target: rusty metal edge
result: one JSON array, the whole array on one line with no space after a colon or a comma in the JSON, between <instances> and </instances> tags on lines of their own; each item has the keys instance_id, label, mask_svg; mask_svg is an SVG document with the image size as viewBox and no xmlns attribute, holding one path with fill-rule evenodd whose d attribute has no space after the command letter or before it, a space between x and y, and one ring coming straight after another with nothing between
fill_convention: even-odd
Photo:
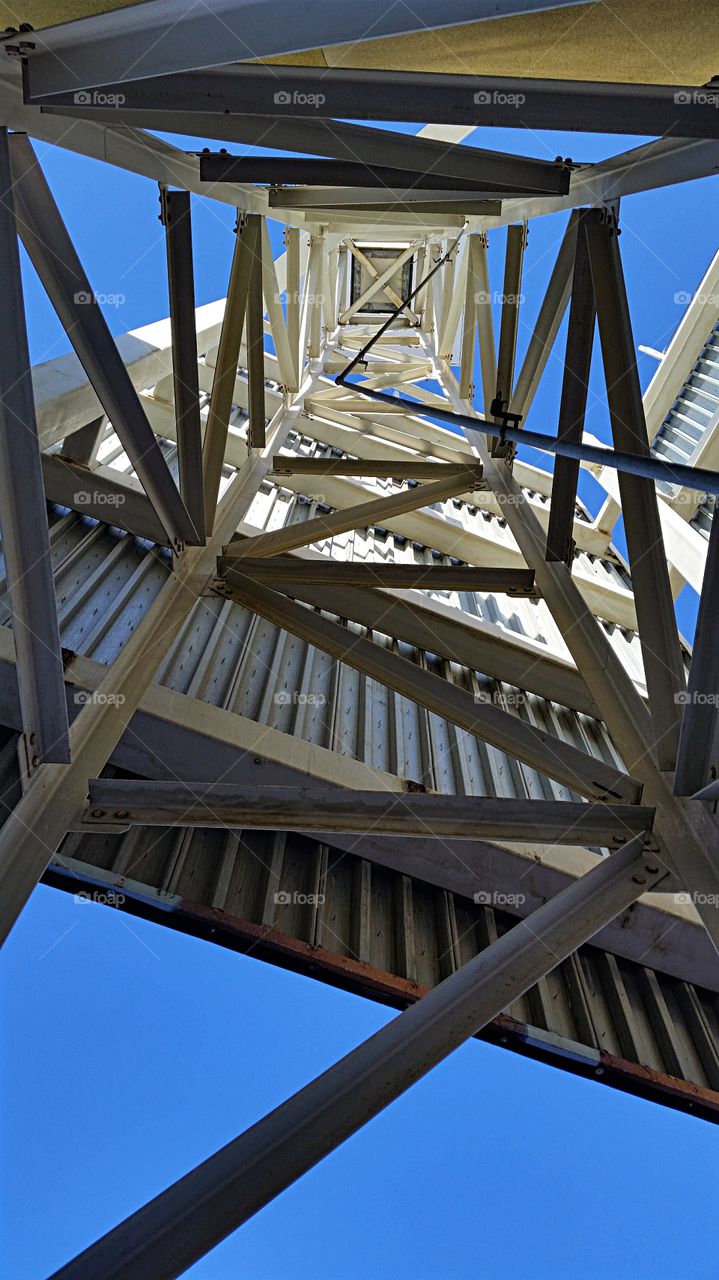
<instances>
[{"instance_id":1,"label":"rusty metal edge","mask_svg":"<svg viewBox=\"0 0 719 1280\"><path fill-rule=\"evenodd\" d=\"M283 934L279 931L228 915L223 912L186 899L174 900L172 906L162 900L135 896L122 887L123 902L114 908L234 951L322 981L336 987L400 1010L422 997L429 988ZM531 1059L719 1125L719 1092L623 1059L600 1050L583 1060L537 1042L537 1030L504 1014L497 1017L477 1034L477 1039L513 1051ZM50 865L41 883L70 893L97 888L97 881L85 880L77 871Z\"/></svg>"}]
</instances>

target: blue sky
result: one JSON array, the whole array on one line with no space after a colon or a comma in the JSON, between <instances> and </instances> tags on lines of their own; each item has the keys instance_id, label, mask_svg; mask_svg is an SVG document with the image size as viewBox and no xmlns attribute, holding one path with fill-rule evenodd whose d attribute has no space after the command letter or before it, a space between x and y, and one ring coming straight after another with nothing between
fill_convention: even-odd
<instances>
[{"instance_id":1,"label":"blue sky","mask_svg":"<svg viewBox=\"0 0 719 1280\"><path fill-rule=\"evenodd\" d=\"M5 1126L2 1165L7 1213L4 1274L15 1280L38 1280L285 1098L394 1015L356 997L55 891L39 888L10 938L3 956ZM708 1125L473 1041L187 1274L210 1280L252 1275L261 1280L500 1280L715 1280L719 1275L716 1245L716 1132ZM167 315L164 248L156 185L38 143L45 169L96 292L125 295L106 315L115 334ZM674 293L695 289L715 249L716 185L694 183L624 201L622 246L636 341L662 350L682 317ZM197 304L224 296L232 246L230 208L195 200ZM595 159L641 141L492 131L472 142L541 156ZM547 218L531 224L525 276L527 326L538 309L564 221ZM64 353L69 347L31 270L25 276L32 359L37 362ZM532 411L532 426L554 431L562 366L553 360ZM599 367L587 427L606 437ZM492 283L501 288L501 243L491 249ZM639 357L644 386L655 368L654 360ZM519 358L529 332L522 323Z\"/></svg>"}]
</instances>

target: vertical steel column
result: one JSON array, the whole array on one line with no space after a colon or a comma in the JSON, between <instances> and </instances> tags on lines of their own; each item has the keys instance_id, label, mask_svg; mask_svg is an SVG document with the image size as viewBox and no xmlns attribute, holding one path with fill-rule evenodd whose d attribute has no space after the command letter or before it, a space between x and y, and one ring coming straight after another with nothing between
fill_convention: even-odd
<instances>
[{"instance_id":1,"label":"vertical steel column","mask_svg":"<svg viewBox=\"0 0 719 1280\"><path fill-rule=\"evenodd\" d=\"M217 355L203 448L203 485L205 509L205 528L207 537L212 533L219 492L228 431L229 417L233 401L252 264L256 249L259 230L256 222L247 218L238 224L225 308Z\"/></svg>"},{"instance_id":2,"label":"vertical steel column","mask_svg":"<svg viewBox=\"0 0 719 1280\"><path fill-rule=\"evenodd\" d=\"M577 222L580 211L573 210L560 246L523 363L511 395L509 409L526 419L561 324L571 294L576 245Z\"/></svg>"},{"instance_id":3,"label":"vertical steel column","mask_svg":"<svg viewBox=\"0 0 719 1280\"><path fill-rule=\"evenodd\" d=\"M522 224L508 226L503 287L502 306L497 364L496 398L508 407L512 397L516 352L523 259L526 242L526 227ZM496 438L491 441L491 456L506 456L512 448Z\"/></svg>"},{"instance_id":4,"label":"vertical steel column","mask_svg":"<svg viewBox=\"0 0 719 1280\"><path fill-rule=\"evenodd\" d=\"M668 771L675 767L680 731L681 698L686 685L654 481L619 471L619 484L654 736L653 748L660 768ZM597 210L584 215L614 445L616 449L649 458L650 453L627 297L616 228L609 213Z\"/></svg>"},{"instance_id":5,"label":"vertical steel column","mask_svg":"<svg viewBox=\"0 0 719 1280\"><path fill-rule=\"evenodd\" d=\"M382 1029L275 1110L129 1218L56 1273L53 1280L173 1280L376 1115L667 874L653 858L644 854L644 836L638 836L522 921Z\"/></svg>"},{"instance_id":6,"label":"vertical steel column","mask_svg":"<svg viewBox=\"0 0 719 1280\"><path fill-rule=\"evenodd\" d=\"M202 444L199 396L198 359L195 320L195 294L192 247L190 191L160 189L161 217L166 230L166 246L172 346L174 403L177 434L180 490L196 531L193 544L203 544L205 535L204 504L202 485Z\"/></svg>"},{"instance_id":7,"label":"vertical steel column","mask_svg":"<svg viewBox=\"0 0 719 1280\"><path fill-rule=\"evenodd\" d=\"M298 385L301 371L300 348L300 233L298 227L285 227L285 240L287 257L286 262L286 319L288 338L293 364Z\"/></svg>"},{"instance_id":8,"label":"vertical steel column","mask_svg":"<svg viewBox=\"0 0 719 1280\"><path fill-rule=\"evenodd\" d=\"M692 658L680 737L673 793L682 796L691 795L711 783L711 767L719 765L717 745L719 686L719 503L715 502Z\"/></svg>"},{"instance_id":9,"label":"vertical steel column","mask_svg":"<svg viewBox=\"0 0 719 1280\"><path fill-rule=\"evenodd\" d=\"M248 443L251 448L265 448L265 392L263 298L262 254L263 249L261 221L259 215L250 215L258 224L255 251L251 266L247 306L247 333L246 337L248 376Z\"/></svg>"},{"instance_id":10,"label":"vertical steel column","mask_svg":"<svg viewBox=\"0 0 719 1280\"><path fill-rule=\"evenodd\" d=\"M476 290L474 236L468 238L467 251L467 271L464 304L460 367L460 395L465 399L473 400L473 377L476 341L477 307L475 296Z\"/></svg>"},{"instance_id":11,"label":"vertical steel column","mask_svg":"<svg viewBox=\"0 0 719 1280\"><path fill-rule=\"evenodd\" d=\"M0 523L11 614L27 763L30 768L44 761L67 762L70 757L67 712L39 444L29 359L7 130L0 127L0 255L3 283L0 293Z\"/></svg>"},{"instance_id":12,"label":"vertical steel column","mask_svg":"<svg viewBox=\"0 0 719 1280\"><path fill-rule=\"evenodd\" d=\"M491 405L495 395L497 379L497 359L488 260L488 244L486 235L474 237L471 246L474 254L473 273L477 289L475 296L482 385L482 403L485 417L491 417Z\"/></svg>"},{"instance_id":13,"label":"vertical steel column","mask_svg":"<svg viewBox=\"0 0 719 1280\"><path fill-rule=\"evenodd\" d=\"M557 436L561 439L580 443L583 435L596 315L595 302L584 221L580 220L576 232L576 251L572 285L572 292ZM574 549L572 533L579 472L579 460L557 455L555 459L547 540L546 560L563 561L571 566Z\"/></svg>"}]
</instances>

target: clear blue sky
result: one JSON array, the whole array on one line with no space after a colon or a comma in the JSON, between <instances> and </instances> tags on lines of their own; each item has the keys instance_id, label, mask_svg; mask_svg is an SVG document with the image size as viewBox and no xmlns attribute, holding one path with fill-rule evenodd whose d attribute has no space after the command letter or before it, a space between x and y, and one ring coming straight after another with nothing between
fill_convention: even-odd
<instances>
[{"instance_id":1,"label":"clear blue sky","mask_svg":"<svg viewBox=\"0 0 719 1280\"><path fill-rule=\"evenodd\" d=\"M4 1123L2 1171L7 1205L3 1273L10 1280L39 1280L285 1098L394 1015L368 1002L301 977L42 887L34 896L4 950L2 970ZM716 1240L717 1141L714 1127L473 1041L187 1274L207 1280L411 1280L719 1280ZM125 294L125 302L106 311L115 334L167 315L165 264L156 186L70 154L48 151L45 169L96 292ZM636 341L663 349L682 316L673 294L695 289L716 247L716 185L688 184L624 201L622 242ZM232 244L230 211L210 202L194 201L198 305L224 295ZM543 156L601 157L641 141L490 131L474 143ZM527 325L537 311L561 230L558 219L532 223L526 261ZM30 270L25 273L32 357L36 362L65 352L68 344ZM554 361L534 405L532 425L555 428L561 365ZM607 437L600 371L588 429ZM500 246L491 261L496 287L502 287ZM656 366L641 356L644 385Z\"/></svg>"}]
</instances>

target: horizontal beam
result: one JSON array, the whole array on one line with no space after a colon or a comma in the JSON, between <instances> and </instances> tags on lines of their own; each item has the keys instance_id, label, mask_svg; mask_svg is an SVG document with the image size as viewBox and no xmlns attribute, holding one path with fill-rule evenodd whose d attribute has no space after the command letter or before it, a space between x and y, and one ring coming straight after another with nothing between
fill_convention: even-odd
<instances>
[{"instance_id":1,"label":"horizontal beam","mask_svg":"<svg viewBox=\"0 0 719 1280\"><path fill-rule=\"evenodd\" d=\"M466 464L417 459L407 452L406 458L390 461L376 458L356 459L329 457L300 457L296 455L275 455L273 459L273 474L279 476L287 475L308 476L332 475L350 477L398 478L428 481L456 475L465 477L468 482L476 480L476 468L474 463L468 460Z\"/></svg>"},{"instance_id":2,"label":"horizontal beam","mask_svg":"<svg viewBox=\"0 0 719 1280\"><path fill-rule=\"evenodd\" d=\"M629 906L665 875L664 869L645 853L640 835L504 935L299 1092L146 1205L57 1273L54 1280L112 1280L122 1266L127 1275L167 1280L181 1273L366 1123Z\"/></svg>"},{"instance_id":3,"label":"horizontal beam","mask_svg":"<svg viewBox=\"0 0 719 1280\"><path fill-rule=\"evenodd\" d=\"M298 5L292 0L212 0L212 8L197 10L185 0L153 0L142 5L89 15L76 21L44 28L37 49L32 41L27 83L30 93L71 93L83 89L131 79L166 75L240 62L247 57L261 59L323 47L477 22L497 17L497 0L446 0L440 13L434 0L414 0L411 8L387 6L386 0L366 0L361 9L338 7L334 0L313 0L311 6ZM502 0L502 15L527 13L576 4L579 0Z\"/></svg>"},{"instance_id":4,"label":"horizontal beam","mask_svg":"<svg viewBox=\"0 0 719 1280\"><path fill-rule=\"evenodd\" d=\"M508 193L468 186L462 189L429 188L426 183L433 175L427 175L417 181L408 173L411 185L374 184L371 180L366 186L304 186L271 188L268 194L269 209L348 209L393 208L399 205L414 209L431 208L437 204L459 212L466 211L470 203L482 203L484 207L478 211L490 215L501 212L501 199ZM385 176L392 174L390 169Z\"/></svg>"},{"instance_id":5,"label":"horizontal beam","mask_svg":"<svg viewBox=\"0 0 719 1280\"><path fill-rule=\"evenodd\" d=\"M637 802L642 788L628 775L482 699L476 699L466 690L304 606L238 573L231 586L223 581L221 594L237 601L261 616L307 641L331 656L394 690L566 786L578 794L607 801L613 799Z\"/></svg>"},{"instance_id":6,"label":"horizontal beam","mask_svg":"<svg viewBox=\"0 0 719 1280\"><path fill-rule=\"evenodd\" d=\"M360 68L240 65L145 80L122 78L95 96L98 105L106 105L108 93L123 95L126 107L138 110L182 110L191 102L195 111L210 114L379 120L488 127L707 138L719 138L716 89L682 85L640 84L484 76ZM61 94L33 93L35 59L29 57L29 103L73 106L76 88Z\"/></svg>"},{"instance_id":7,"label":"horizontal beam","mask_svg":"<svg viewBox=\"0 0 719 1280\"><path fill-rule=\"evenodd\" d=\"M288 556L274 556L256 559L245 557L240 561L241 573L262 582L284 585L301 584L325 584L334 586L413 589L439 591L447 590L493 592L522 596L535 596L534 575L532 570L478 568L471 566L432 565L393 563L342 562L326 559L306 560ZM218 571L223 580L230 582L238 561L223 557L218 560Z\"/></svg>"},{"instance_id":8,"label":"horizontal beam","mask_svg":"<svg viewBox=\"0 0 719 1280\"><path fill-rule=\"evenodd\" d=\"M449 805L446 795L346 791L317 787L272 787L195 783L140 781L101 778L89 780L88 806L82 821L89 826L117 821L119 825L227 827L360 834L370 832L379 836L427 836L464 840L485 839L594 845L624 842L632 835L651 830L654 812L649 806L601 805L572 802L453 796Z\"/></svg>"},{"instance_id":9,"label":"horizontal beam","mask_svg":"<svg viewBox=\"0 0 719 1280\"><path fill-rule=\"evenodd\" d=\"M238 142L255 142L264 137L264 145L314 153L323 159L267 158L211 154L200 155L200 174L203 181L267 182L276 187L294 181L310 185L399 186L442 189L468 186L478 197L486 191L496 194L564 195L569 191L570 172L563 164L470 147L450 147L430 140L362 126L311 119L284 119L279 121L263 116L228 119L187 112L157 113L158 117L174 120L184 114L187 126L204 122L206 128L233 134ZM120 116L138 114L118 108ZM156 113L142 113L148 117L148 128Z\"/></svg>"},{"instance_id":10,"label":"horizontal beam","mask_svg":"<svg viewBox=\"0 0 719 1280\"><path fill-rule=\"evenodd\" d=\"M106 467L97 467L91 470L58 453L41 455L43 485L47 500L161 545L169 545L168 536L147 496L139 487L123 481L121 474Z\"/></svg>"}]
</instances>

